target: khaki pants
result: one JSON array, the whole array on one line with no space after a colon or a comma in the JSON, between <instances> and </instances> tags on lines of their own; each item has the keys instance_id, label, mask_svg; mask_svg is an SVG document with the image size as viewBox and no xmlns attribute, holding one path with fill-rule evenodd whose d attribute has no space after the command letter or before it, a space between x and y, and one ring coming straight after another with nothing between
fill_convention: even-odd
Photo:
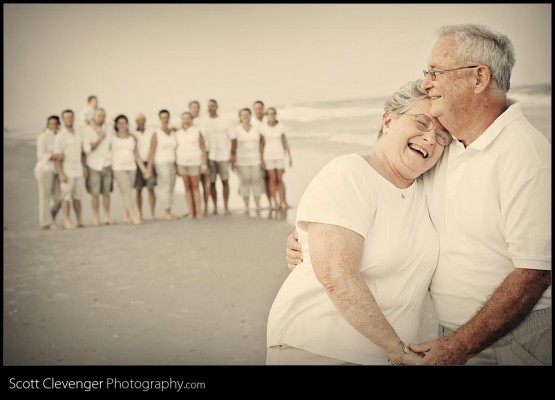
<instances>
[{"instance_id":1,"label":"khaki pants","mask_svg":"<svg viewBox=\"0 0 555 400\"><path fill-rule=\"evenodd\" d=\"M61 206L61 195L60 182L57 174L49 171L39 170L36 175L38 184L39 198L39 226L44 228L49 226L54 223L54 219Z\"/></svg>"},{"instance_id":2,"label":"khaki pants","mask_svg":"<svg viewBox=\"0 0 555 400\"><path fill-rule=\"evenodd\" d=\"M469 360L465 365L552 365L552 327L551 308L532 312L512 331L500 339L491 346ZM453 334L452 330L441 325L439 327L439 336L447 336Z\"/></svg>"},{"instance_id":3,"label":"khaki pants","mask_svg":"<svg viewBox=\"0 0 555 400\"><path fill-rule=\"evenodd\" d=\"M267 349L267 355L266 364L269 365L357 365L340 360L319 355L311 352L284 344L279 346L272 346Z\"/></svg>"},{"instance_id":4,"label":"khaki pants","mask_svg":"<svg viewBox=\"0 0 555 400\"><path fill-rule=\"evenodd\" d=\"M176 180L176 167L174 162L170 162L168 163L160 163L155 165L157 176L157 197L160 203L164 210L169 210L172 206L174 189Z\"/></svg>"}]
</instances>

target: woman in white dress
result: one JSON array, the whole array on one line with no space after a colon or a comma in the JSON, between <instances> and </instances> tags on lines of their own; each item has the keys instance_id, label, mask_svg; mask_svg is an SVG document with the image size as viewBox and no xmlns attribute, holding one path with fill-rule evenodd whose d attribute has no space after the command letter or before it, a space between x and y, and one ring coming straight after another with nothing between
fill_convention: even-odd
<instances>
[{"instance_id":1,"label":"woman in white dress","mask_svg":"<svg viewBox=\"0 0 555 400\"><path fill-rule=\"evenodd\" d=\"M172 214L171 209L173 201L173 196L176 178L176 159L175 152L177 145L174 130L169 126L170 114L168 110L163 109L159 112L159 116L161 123L161 127L156 130L152 137L147 169L152 172L154 165L157 176L157 197L165 212L164 219L170 221L175 220L175 216Z\"/></svg>"},{"instance_id":2,"label":"woman in white dress","mask_svg":"<svg viewBox=\"0 0 555 400\"><path fill-rule=\"evenodd\" d=\"M133 189L136 175L137 165L139 166L141 172L147 180L151 173L145 168L138 151L137 144L137 139L129 133L128 126L128 118L124 115L118 115L115 120L115 135L110 136L110 145L112 160L112 171L122 197L123 203L125 210L125 222L128 223L141 224L141 218L133 198Z\"/></svg>"},{"instance_id":3,"label":"woman in white dress","mask_svg":"<svg viewBox=\"0 0 555 400\"><path fill-rule=\"evenodd\" d=\"M439 240L428 213L421 175L436 164L452 137L430 113L431 99L420 88L420 80L404 86L387 100L379 139L371 153L365 156L351 154L334 159L318 173L304 193L298 207L296 225L304 261L293 270L278 293L269 315L267 364L385 364L416 363L420 356L410 351L404 341L415 342L424 316L429 284L437 264L439 252Z\"/></svg>"},{"instance_id":4,"label":"woman in white dress","mask_svg":"<svg viewBox=\"0 0 555 400\"><path fill-rule=\"evenodd\" d=\"M231 168L238 173L240 180L240 185L239 192L243 199L247 213L249 209L250 192L252 192L256 207L256 212L260 211L260 198L262 187L262 171L263 167L262 152L262 141L261 136L256 126L251 124L251 112L249 108L245 108L239 111L240 124L236 127L232 141L231 160Z\"/></svg>"},{"instance_id":5,"label":"woman in white dress","mask_svg":"<svg viewBox=\"0 0 555 400\"><path fill-rule=\"evenodd\" d=\"M287 209L287 203L285 197L285 189L282 177L285 169L285 153L287 152L289 159L289 166L292 167L292 161L291 154L286 135L286 129L283 124L279 123L276 118L277 113L275 108L268 108L267 113L267 124L260 124L260 132L262 136L262 146L264 166L269 176L270 205L272 209ZM279 193L279 203L277 199Z\"/></svg>"},{"instance_id":6,"label":"woman in white dress","mask_svg":"<svg viewBox=\"0 0 555 400\"><path fill-rule=\"evenodd\" d=\"M203 219L203 214L201 210L199 184L200 174L206 172L208 163L205 142L203 137L199 129L193 125L193 118L191 112L184 112L182 115L182 128L175 133L177 143L176 154L177 169L178 173L183 179L185 190L185 195L188 207L188 212L185 218L192 219L194 215L198 219Z\"/></svg>"}]
</instances>

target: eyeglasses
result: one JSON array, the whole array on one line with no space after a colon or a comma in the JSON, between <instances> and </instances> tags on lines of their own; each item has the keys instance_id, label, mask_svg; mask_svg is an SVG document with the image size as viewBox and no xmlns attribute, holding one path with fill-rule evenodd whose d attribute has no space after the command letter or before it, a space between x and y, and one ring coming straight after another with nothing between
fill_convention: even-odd
<instances>
[{"instance_id":1,"label":"eyeglasses","mask_svg":"<svg viewBox=\"0 0 555 400\"><path fill-rule=\"evenodd\" d=\"M400 115L412 116L416 126L420 131L427 132L434 130L435 134L435 138L437 143L443 146L449 145L453 140L452 135L447 131L443 129L439 128L435 128L432 120L427 116L423 114L412 114L404 113Z\"/></svg>"},{"instance_id":2,"label":"eyeglasses","mask_svg":"<svg viewBox=\"0 0 555 400\"><path fill-rule=\"evenodd\" d=\"M433 68L429 68L428 70L423 70L424 76L426 77L429 75L432 81L435 81L437 77L437 74L443 74L443 73L457 70L474 68L479 67L479 65L475 65L473 66L469 66L457 68L442 70L437 70Z\"/></svg>"}]
</instances>

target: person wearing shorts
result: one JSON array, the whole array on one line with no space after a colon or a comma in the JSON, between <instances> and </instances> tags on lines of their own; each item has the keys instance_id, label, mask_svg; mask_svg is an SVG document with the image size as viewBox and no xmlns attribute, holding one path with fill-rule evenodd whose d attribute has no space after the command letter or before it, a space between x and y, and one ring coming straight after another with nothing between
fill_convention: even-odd
<instances>
[{"instance_id":1,"label":"person wearing shorts","mask_svg":"<svg viewBox=\"0 0 555 400\"><path fill-rule=\"evenodd\" d=\"M209 175L211 191L211 195L214 206L214 214L217 215L217 194L216 185L217 175L220 175L223 188L224 209L226 215L231 214L228 207L229 193L229 165L231 149L231 137L230 133L231 129L230 123L222 117L217 115L218 105L215 99L211 99L208 103L208 110L209 116L205 119L203 124L209 145L208 152Z\"/></svg>"},{"instance_id":2,"label":"person wearing shorts","mask_svg":"<svg viewBox=\"0 0 555 400\"><path fill-rule=\"evenodd\" d=\"M185 196L188 208L188 212L185 218L192 219L194 215L198 219L202 218L199 184L200 173L206 171L207 161L206 149L204 139L199 129L193 125L193 119L192 114L185 111L182 115L182 128L175 133L177 143L176 154L177 172L183 179L185 190Z\"/></svg>"},{"instance_id":3,"label":"person wearing shorts","mask_svg":"<svg viewBox=\"0 0 555 400\"><path fill-rule=\"evenodd\" d=\"M74 115L73 111L68 109L62 112L62 117L65 127L57 134L54 144L55 163L60 181L61 191L61 203L64 219L64 225L65 229L73 229L76 227L71 223L70 210L70 202L72 202L76 217L77 223L77 227L83 227L81 200L86 172L86 168L82 162L82 137L74 128Z\"/></svg>"},{"instance_id":4,"label":"person wearing shorts","mask_svg":"<svg viewBox=\"0 0 555 400\"><path fill-rule=\"evenodd\" d=\"M260 198L262 186L262 176L261 171L262 165L261 142L261 138L260 134L255 126L251 124L251 111L247 107L239 111L240 123L236 128L234 136L232 140L231 161L232 170L237 170L240 180L240 185L239 192L243 199L247 214L249 209L250 192L252 192L256 206L256 211L260 212Z\"/></svg>"},{"instance_id":5,"label":"person wearing shorts","mask_svg":"<svg viewBox=\"0 0 555 400\"><path fill-rule=\"evenodd\" d=\"M279 123L276 118L277 113L275 108L269 108L267 112L268 123L260 125L260 132L262 139L263 159L266 171L268 171L270 192L270 203L271 209L276 210L280 209L285 210L287 207L285 196L285 190L282 177L285 169L285 152L287 152L289 159L289 166L292 167L292 161L291 154L286 135L286 130L283 124ZM278 192L279 194L279 203L278 200Z\"/></svg>"},{"instance_id":6,"label":"person wearing shorts","mask_svg":"<svg viewBox=\"0 0 555 400\"><path fill-rule=\"evenodd\" d=\"M87 177L85 182L87 191L92 197L92 208L94 216L93 225L100 225L99 210L99 198L102 193L103 200L104 220L107 225L112 224L110 213L110 194L113 190L113 181L111 165L111 158L109 134L103 126L106 118L105 109L99 108L92 119L93 123L83 128L83 149L86 156L86 164L88 168Z\"/></svg>"},{"instance_id":7,"label":"person wearing shorts","mask_svg":"<svg viewBox=\"0 0 555 400\"><path fill-rule=\"evenodd\" d=\"M145 186L147 188L148 194L151 217L153 221L155 218L155 210L156 198L155 194L156 178L156 172L153 166L149 178L145 179L139 167L136 171L134 186L136 190L136 202L138 211L141 219L143 218L142 209L142 191ZM137 128L134 135L137 140L137 146L142 165L148 169L148 157L150 150L151 143L154 132L146 129L146 117L141 113L136 116L136 122Z\"/></svg>"}]
</instances>

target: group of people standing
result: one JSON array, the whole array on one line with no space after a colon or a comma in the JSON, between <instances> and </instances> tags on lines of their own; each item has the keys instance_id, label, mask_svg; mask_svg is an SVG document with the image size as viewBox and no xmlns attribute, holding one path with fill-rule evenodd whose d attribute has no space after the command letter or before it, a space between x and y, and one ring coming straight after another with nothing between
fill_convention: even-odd
<instances>
[{"instance_id":1,"label":"group of people standing","mask_svg":"<svg viewBox=\"0 0 555 400\"><path fill-rule=\"evenodd\" d=\"M272 210L287 209L283 179L286 152L292 167L291 154L284 125L276 120L277 111L273 108L264 109L264 103L258 100L253 103L254 116L250 108L240 109L238 126L218 114L218 103L215 99L208 100L208 116L200 117L200 103L194 100L189 103L189 110L182 113L180 129L170 127L170 112L164 109L159 112L160 126L155 130L147 129L145 114L136 115L136 131L130 132L128 117L122 114L115 117L113 129L107 123L105 110L99 107L97 96L89 96L87 107L80 113L81 127L75 127L75 113L69 109L62 112L63 128L57 115L48 117L46 130L37 138L37 161L35 172L39 190L39 225L45 229L59 229L55 222L58 211L62 208L65 229L74 229L70 214L70 202L76 214L77 227L83 227L81 200L83 186L92 197L93 225L100 225L100 197L102 196L104 224L112 224L110 213L110 194L115 180L122 197L126 223L140 224L143 218L142 205L143 188L147 188L151 219L155 219L155 209L157 198L163 207L165 220L175 220L176 216L172 213L173 194L177 176L183 179L188 212L186 219L202 218L208 214L209 197L213 204L213 214L218 214L216 185L218 174L222 183L225 214L229 214L229 169L237 173L240 180L239 192L248 212L251 193L254 198L256 211L260 211L260 199L263 187Z\"/></svg>"}]
</instances>

